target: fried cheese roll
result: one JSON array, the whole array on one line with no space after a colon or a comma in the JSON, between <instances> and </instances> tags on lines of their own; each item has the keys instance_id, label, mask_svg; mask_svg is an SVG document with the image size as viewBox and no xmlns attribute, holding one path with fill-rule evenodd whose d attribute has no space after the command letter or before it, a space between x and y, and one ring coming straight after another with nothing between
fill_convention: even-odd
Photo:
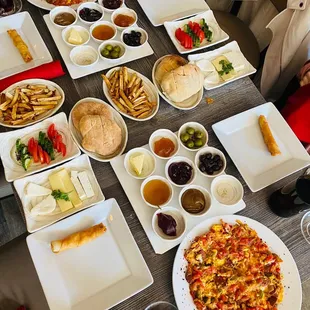
<instances>
[{"instance_id":1,"label":"fried cheese roll","mask_svg":"<svg viewBox=\"0 0 310 310\"><path fill-rule=\"evenodd\" d=\"M34 59L32 57L32 56L28 48L28 47L21 37L14 28L10 30L7 30L8 35L10 36L15 46L19 51L24 61L25 62L27 63Z\"/></svg>"}]
</instances>

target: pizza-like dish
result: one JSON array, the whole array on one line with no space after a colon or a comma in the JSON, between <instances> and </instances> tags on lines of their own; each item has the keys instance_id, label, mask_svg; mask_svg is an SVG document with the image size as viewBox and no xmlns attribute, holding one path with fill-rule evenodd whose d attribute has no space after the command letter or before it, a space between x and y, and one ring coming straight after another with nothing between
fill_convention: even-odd
<instances>
[{"instance_id":1,"label":"pizza-like dish","mask_svg":"<svg viewBox=\"0 0 310 310\"><path fill-rule=\"evenodd\" d=\"M70 6L75 4L79 4L85 1L86 0L45 0L50 4L52 4L56 6Z\"/></svg>"},{"instance_id":2,"label":"pizza-like dish","mask_svg":"<svg viewBox=\"0 0 310 310\"><path fill-rule=\"evenodd\" d=\"M220 309L221 310L276 310L278 304L283 300L283 288L280 264L282 261L278 255L270 251L266 243L261 240L255 230L251 229L248 225L238 221L233 225L221 221L221 223L213 225L209 232L204 235L197 237L192 243L190 247L185 253L185 257L188 263L186 274L186 279L189 283L190 292L194 302L198 310Z\"/></svg>"}]
</instances>

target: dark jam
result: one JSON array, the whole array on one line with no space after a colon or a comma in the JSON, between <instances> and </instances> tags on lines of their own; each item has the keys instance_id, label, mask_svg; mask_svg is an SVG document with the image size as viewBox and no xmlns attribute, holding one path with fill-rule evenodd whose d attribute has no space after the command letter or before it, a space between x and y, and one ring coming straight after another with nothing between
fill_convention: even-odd
<instances>
[{"instance_id":1,"label":"dark jam","mask_svg":"<svg viewBox=\"0 0 310 310\"><path fill-rule=\"evenodd\" d=\"M84 20L88 22L93 22L97 21L102 17L102 13L97 10L94 9L84 8L79 12L80 17Z\"/></svg>"},{"instance_id":2,"label":"dark jam","mask_svg":"<svg viewBox=\"0 0 310 310\"><path fill-rule=\"evenodd\" d=\"M173 163L169 166L168 171L169 176L174 183L178 185L183 185L187 184L190 180L192 176L192 172L193 168L188 163L184 162L179 162L177 163Z\"/></svg>"},{"instance_id":3,"label":"dark jam","mask_svg":"<svg viewBox=\"0 0 310 310\"><path fill-rule=\"evenodd\" d=\"M122 5L123 1L121 0L103 0L102 3L105 8L110 9L117 9Z\"/></svg>"},{"instance_id":4,"label":"dark jam","mask_svg":"<svg viewBox=\"0 0 310 310\"><path fill-rule=\"evenodd\" d=\"M158 221L158 226L162 229L163 233L169 236L176 236L176 228L177 224L174 218L168 214L160 213L158 215L157 213Z\"/></svg>"}]
</instances>

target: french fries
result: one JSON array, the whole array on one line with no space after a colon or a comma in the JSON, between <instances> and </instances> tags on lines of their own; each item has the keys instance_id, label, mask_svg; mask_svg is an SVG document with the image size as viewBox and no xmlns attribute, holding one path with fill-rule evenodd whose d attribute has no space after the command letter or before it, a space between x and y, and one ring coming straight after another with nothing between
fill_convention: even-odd
<instances>
[{"instance_id":1,"label":"french fries","mask_svg":"<svg viewBox=\"0 0 310 310\"><path fill-rule=\"evenodd\" d=\"M0 120L6 124L13 125L21 125L25 123L35 119L39 115L46 113L50 110L55 108L59 103L62 98L54 89L49 89L48 86L39 84L33 84L31 85L23 85L14 89L13 91L0 94Z\"/></svg>"},{"instance_id":2,"label":"french fries","mask_svg":"<svg viewBox=\"0 0 310 310\"><path fill-rule=\"evenodd\" d=\"M112 100L119 110L135 118L141 119L146 118L152 114L156 108L158 102L152 102L149 100L149 96L146 92L142 80L138 77L136 73L130 74L128 71L127 67L122 67L118 70L114 70L109 78L102 73L102 77L109 91L109 93L112 98Z\"/></svg>"}]
</instances>

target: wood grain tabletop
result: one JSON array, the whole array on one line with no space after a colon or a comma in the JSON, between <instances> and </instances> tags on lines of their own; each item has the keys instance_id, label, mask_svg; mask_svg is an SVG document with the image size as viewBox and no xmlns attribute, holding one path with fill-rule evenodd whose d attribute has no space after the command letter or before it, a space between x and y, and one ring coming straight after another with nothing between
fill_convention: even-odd
<instances>
[{"instance_id":1,"label":"wood grain tabletop","mask_svg":"<svg viewBox=\"0 0 310 310\"><path fill-rule=\"evenodd\" d=\"M143 122L136 122L126 118L125 121L128 127L129 138L126 150L146 144L152 132L160 128L167 128L175 132L182 124L189 121L196 121L202 123L209 132L209 145L217 147L223 151L227 157L227 173L235 176L244 184L246 208L238 214L255 219L273 230L284 242L291 252L296 261L303 283L310 278L310 269L307 263L310 256L310 247L303 238L300 229L301 214L288 219L279 218L271 212L266 202L272 192L298 176L301 172L292 175L256 193L252 193L246 185L241 176L211 129L212 124L265 102L265 100L248 77L211 91L205 91L202 101L193 111L181 111L174 108L161 99L159 111L157 115L149 121ZM93 169L104 194L107 199L114 197L118 202L134 237L149 267L155 281L150 287L113 308L117 310L141 310L151 303L159 300L163 300L175 303L173 294L172 281L172 270L174 257L176 252L175 248L162 255L155 254L149 241L135 213L109 163L103 163L91 160ZM154 51L154 55L125 64L130 68L136 70L151 79L152 66L158 58L166 54L177 53L163 26L154 28L136 0L127 0L126 4L137 12L139 19L138 24L149 33L149 42ZM100 72L77 80L72 80L66 70L66 75L53 80L63 88L67 97L62 109L68 116L73 105L83 97L93 97L105 100ZM54 42L42 17L49 12L37 8L23 0L24 9L30 13L54 60L58 59L62 60ZM36 288L31 298L36 299L35 306L30 310L48 310L48 306L29 256L27 259L27 268L31 268L32 280ZM206 104L206 97L214 98L214 104ZM9 130L0 127L0 131Z\"/></svg>"}]
</instances>

